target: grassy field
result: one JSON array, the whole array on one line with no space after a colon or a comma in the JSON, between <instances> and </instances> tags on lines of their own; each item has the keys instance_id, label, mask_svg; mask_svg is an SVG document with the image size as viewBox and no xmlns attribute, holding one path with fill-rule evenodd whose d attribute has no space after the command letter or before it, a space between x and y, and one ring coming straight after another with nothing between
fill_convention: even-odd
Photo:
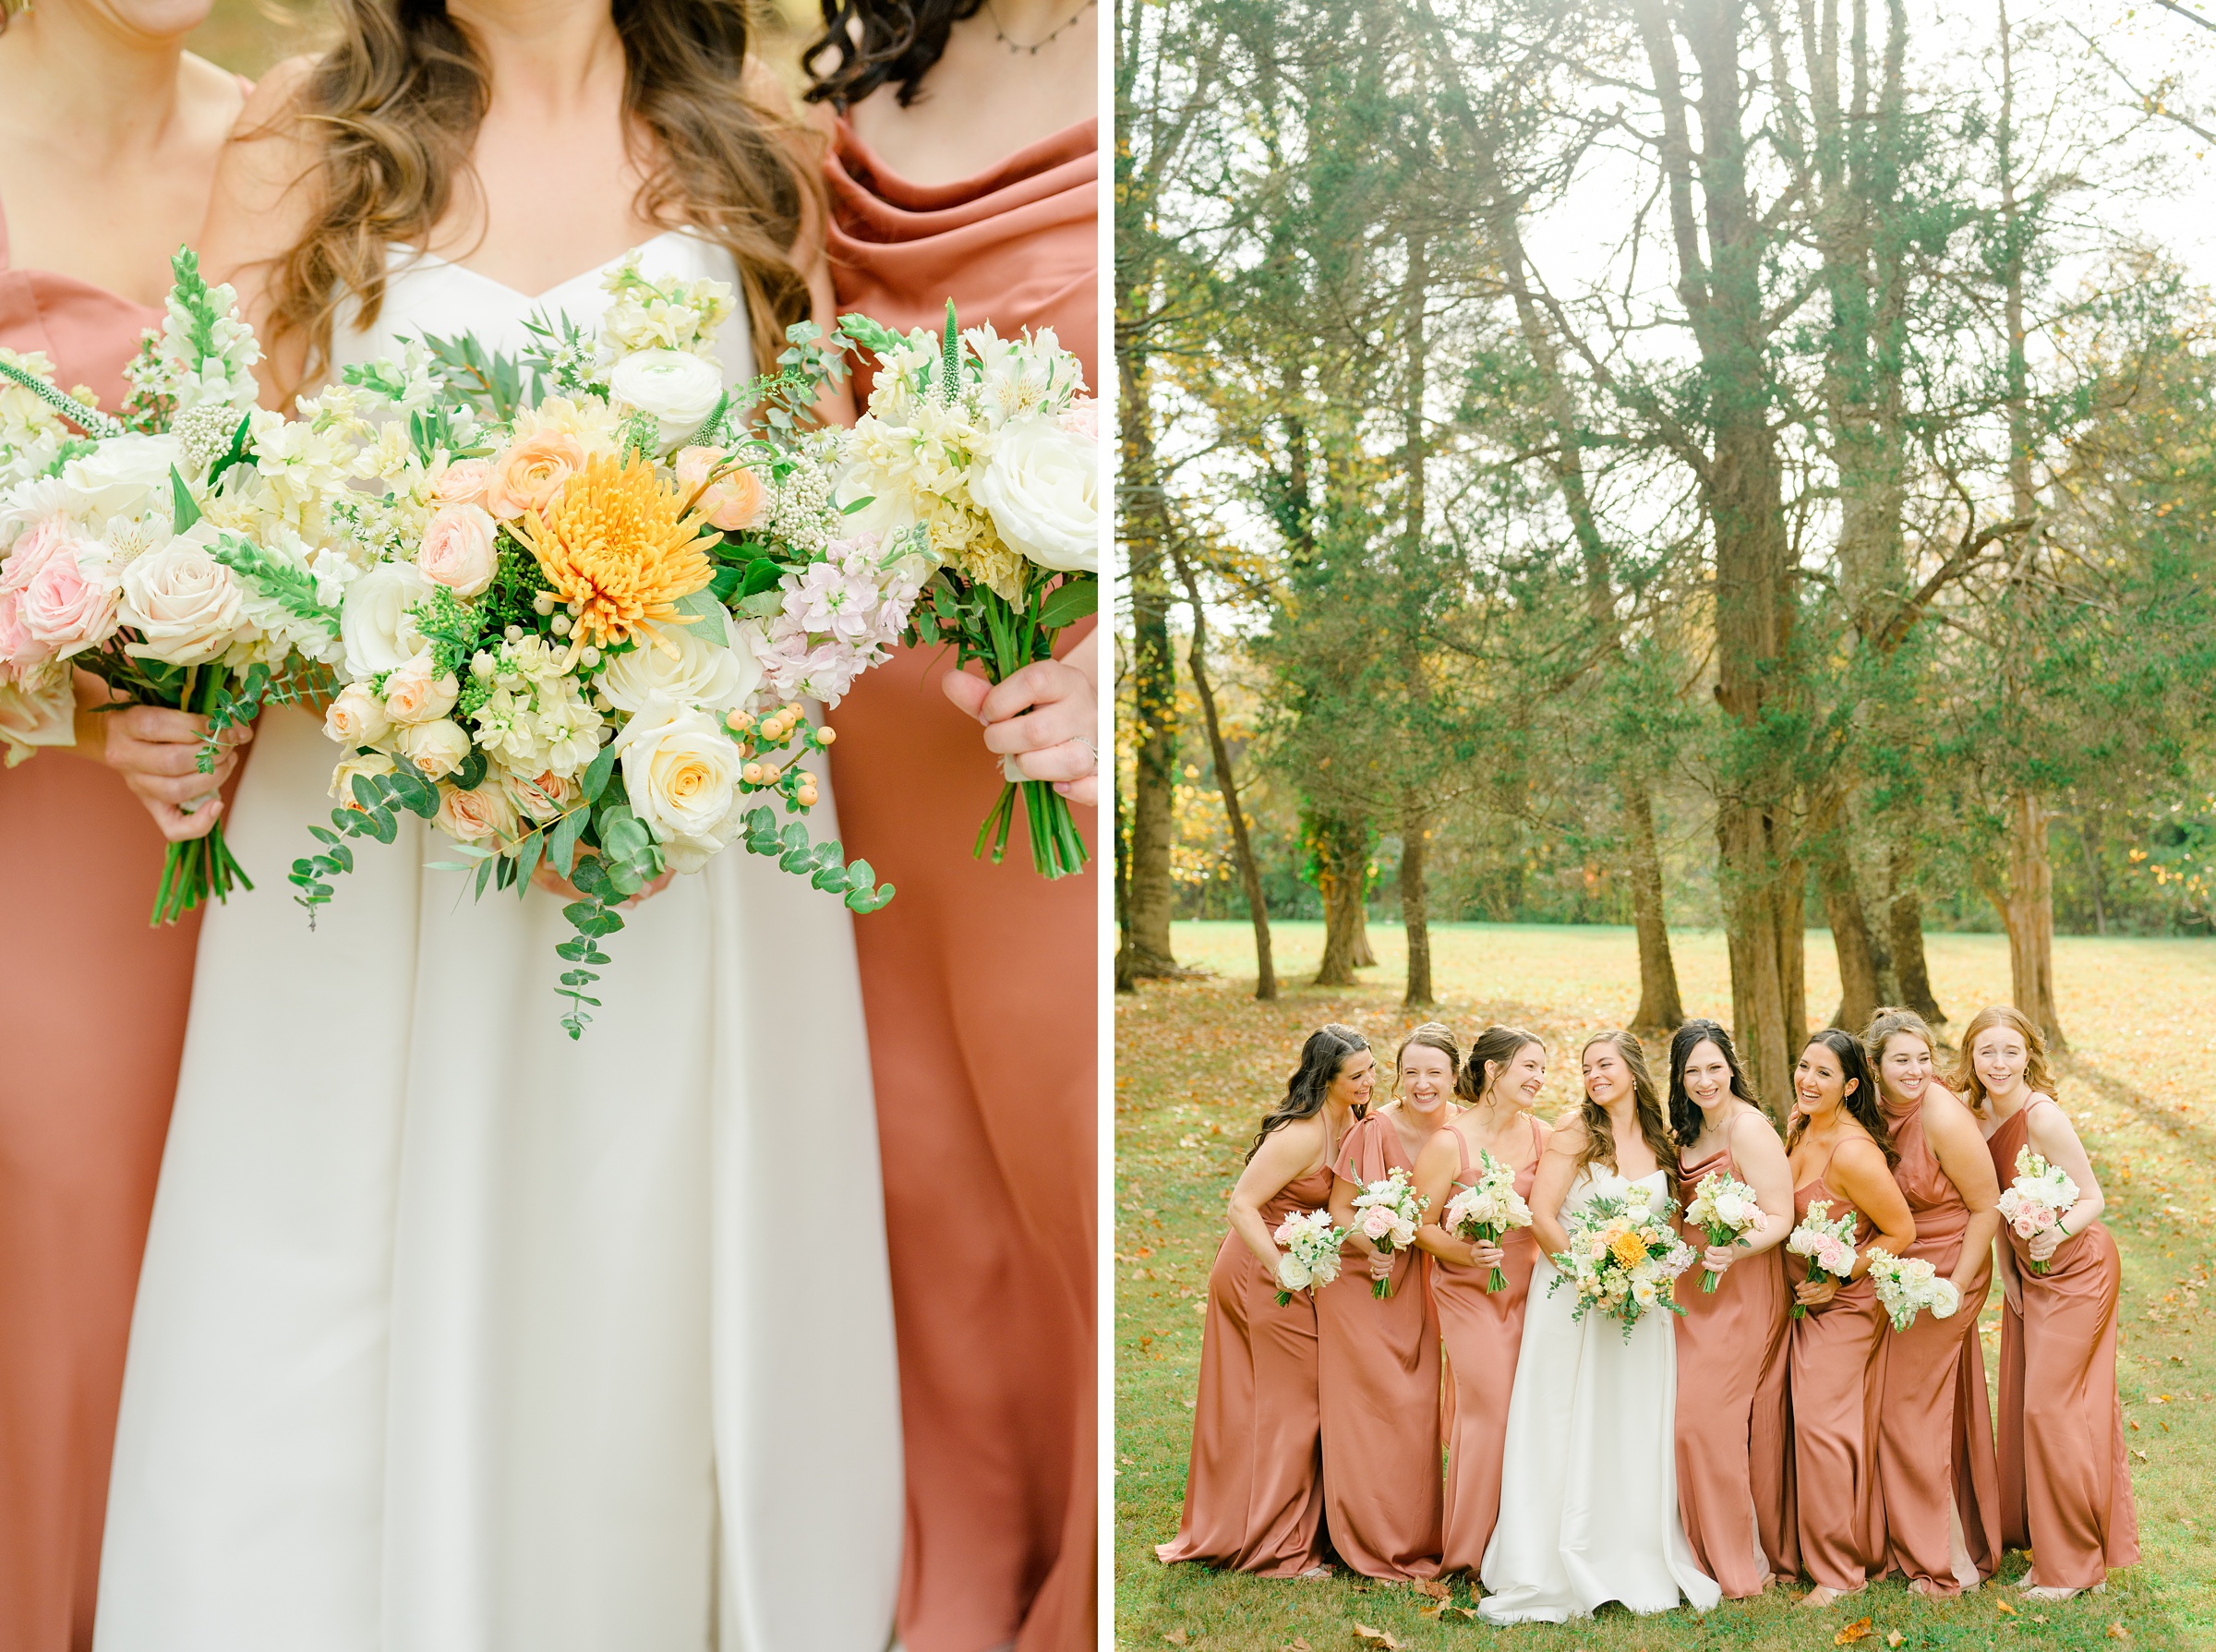
<instances>
[{"instance_id":1,"label":"grassy field","mask_svg":"<svg viewBox=\"0 0 2216 1652\"><path fill-rule=\"evenodd\" d=\"M1150 1546L1174 1535L1182 1499L1207 1273L1222 1232L1223 1203L1259 1114L1280 1094L1304 1033L1324 1019L1344 1020L1385 1044L1415 1018L1401 1009L1401 935L1379 927L1379 965L1351 990L1292 987L1276 1005L1254 1003L1251 932L1244 922L1180 924L1176 956L1209 973L1194 982L1150 983L1118 1004L1116 1157L1116 1645L1134 1649L1174 1646L1226 1652L1336 1652L1384 1644L1357 1636L1357 1622L1412 1648L1511 1647L1525 1652L1663 1652L1664 1648L1797 1649L1857 1643L1871 1648L2203 1648L2216 1646L2216 1507L2203 1501L2216 1456L2216 1354L2205 1315L2210 1220L2192 1192L2216 1154L2216 942L2064 938L2055 944L2061 1009L2073 1053L2060 1063L2062 1092L2101 1170L2126 1268L2120 1367L2145 1560L2096 1595L2053 1608L1991 1586L1949 1605L1924 1604L1890 1582L1826 1611L1804 1612L1778 1598L1639 1620L1611 1607L1589 1623L1492 1630L1410 1590L1343 1575L1328 1582L1271 1582L1156 1563ZM1575 1043L1585 1033L1620 1023L1636 1006L1636 960L1629 930L1457 924L1433 931L1442 1018L1466 1038L1489 1019L1521 1022L1550 1041L1549 1103L1573 1099ZM1957 1029L1979 1006L2005 996L2008 966L2000 937L1934 935L1929 943L1934 989ZM1729 1019L1728 978L1720 935L1680 932L1673 941L1688 1012ZM1280 974L1305 983L1320 954L1320 924L1283 924L1276 931ZM1838 990L1827 936L1809 943L1809 1003L1827 1014ZM1989 1357L1997 1345L1997 1308L1982 1325Z\"/></svg>"}]
</instances>

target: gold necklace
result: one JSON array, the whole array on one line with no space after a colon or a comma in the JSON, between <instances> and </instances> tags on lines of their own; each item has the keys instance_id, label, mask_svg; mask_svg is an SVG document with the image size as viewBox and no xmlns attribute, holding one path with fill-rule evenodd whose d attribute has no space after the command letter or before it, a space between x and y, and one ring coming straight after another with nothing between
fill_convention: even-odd
<instances>
[{"instance_id":1,"label":"gold necklace","mask_svg":"<svg viewBox=\"0 0 2216 1652\"><path fill-rule=\"evenodd\" d=\"M1003 30L993 0L987 0L987 9L993 24L996 41L1007 47L1012 54L1036 55L1042 48L1049 44L1072 27L1093 7L1096 0L1084 0L1077 11L1039 42L1028 44L1013 40Z\"/></svg>"}]
</instances>

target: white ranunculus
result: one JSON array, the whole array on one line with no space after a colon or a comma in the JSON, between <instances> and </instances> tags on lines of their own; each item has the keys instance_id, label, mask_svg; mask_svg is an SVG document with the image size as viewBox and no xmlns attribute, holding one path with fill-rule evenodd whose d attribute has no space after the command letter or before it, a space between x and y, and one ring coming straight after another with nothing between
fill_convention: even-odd
<instances>
[{"instance_id":1,"label":"white ranunculus","mask_svg":"<svg viewBox=\"0 0 2216 1652\"><path fill-rule=\"evenodd\" d=\"M1036 564L1054 571L1098 573L1100 444L1041 418L1003 431L984 473L973 485L977 500L986 508L1005 542Z\"/></svg>"},{"instance_id":2,"label":"white ranunculus","mask_svg":"<svg viewBox=\"0 0 2216 1652\"><path fill-rule=\"evenodd\" d=\"M225 651L245 622L242 590L234 573L196 539L179 537L136 558L124 573L117 613L122 623L139 632L142 641L126 645L129 654L187 667L202 664Z\"/></svg>"},{"instance_id":3,"label":"white ranunculus","mask_svg":"<svg viewBox=\"0 0 2216 1652\"><path fill-rule=\"evenodd\" d=\"M621 711L635 713L657 692L673 702L725 713L745 702L758 687L764 671L753 649L741 640L727 647L698 635L699 626L667 625L661 633L676 645L680 657L674 659L648 642L612 658L597 680L600 690Z\"/></svg>"},{"instance_id":4,"label":"white ranunculus","mask_svg":"<svg viewBox=\"0 0 2216 1652\"><path fill-rule=\"evenodd\" d=\"M434 583L412 563L388 562L375 566L347 585L342 610L342 635L344 645L346 672L352 680L365 680L395 669L422 651L425 643L407 609L429 596Z\"/></svg>"},{"instance_id":5,"label":"white ranunculus","mask_svg":"<svg viewBox=\"0 0 2216 1652\"><path fill-rule=\"evenodd\" d=\"M611 400L654 416L659 423L662 448L669 450L693 436L714 410L724 391L721 370L714 362L674 349L651 349L628 355L610 370L608 380Z\"/></svg>"},{"instance_id":6,"label":"white ranunculus","mask_svg":"<svg viewBox=\"0 0 2216 1652\"><path fill-rule=\"evenodd\" d=\"M738 746L706 713L657 693L649 695L615 742L630 802L634 814L652 829L673 870L693 871L735 835L741 800L738 789L742 763Z\"/></svg>"},{"instance_id":7,"label":"white ranunculus","mask_svg":"<svg viewBox=\"0 0 2216 1652\"><path fill-rule=\"evenodd\" d=\"M101 440L94 451L71 461L63 468L63 479L78 497L72 508L95 513L102 519L142 510L157 500L166 507L171 492L170 472L181 458L182 447L173 436L128 434Z\"/></svg>"}]
</instances>

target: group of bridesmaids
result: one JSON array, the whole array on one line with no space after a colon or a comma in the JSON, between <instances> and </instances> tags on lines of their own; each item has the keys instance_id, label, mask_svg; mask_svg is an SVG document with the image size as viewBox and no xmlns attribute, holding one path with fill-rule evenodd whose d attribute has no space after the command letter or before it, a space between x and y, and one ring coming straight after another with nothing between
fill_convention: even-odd
<instances>
[{"instance_id":1,"label":"group of bridesmaids","mask_svg":"<svg viewBox=\"0 0 2216 1652\"><path fill-rule=\"evenodd\" d=\"M1805 1576L1815 1607L1897 1572L1919 1595L1948 1598L1993 1575L2007 1547L2030 1550L2027 1597L2065 1599L2138 1558L2115 1369L2120 1268L2097 1178L2054 1090L2037 1028L2005 1005L1977 1014L1944 1081L1932 1030L1912 1012L1882 1009L1861 1037L1825 1029L1803 1045L1783 1138L1751 1090L1728 1031L1713 1020L1690 1021L1670 1039L1665 1168L1680 1208L1714 1172L1752 1186L1767 1220L1730 1247L1683 1229L1699 1260L1676 1284L1674 1473L1677 1516L1698 1567L1730 1598ZM1514 1170L1517 1191L1558 1232L1564 1178L1540 1176L1553 1129L1537 1115L1548 1046L1521 1028L1488 1027L1463 1057L1450 1029L1433 1022L1408 1032L1394 1055L1391 1101L1371 1106L1378 1063L1361 1033L1335 1023L1310 1034L1283 1099L1266 1115L1229 1204L1230 1228L1212 1267L1184 1517L1158 1556L1280 1577L1328 1576L1331 1556L1358 1574L1390 1580L1483 1574L1500 1515L1511 1397L1527 1313L1557 1274L1526 1226L1490 1245L1447 1231L1442 1212L1488 1154ZM1961 1296L1957 1311L1894 1331L1868 1274L1869 1249L1928 1260ZM2081 1193L2057 1229L2026 1238L2005 1227L1996 1205L2025 1145L2067 1173ZM1283 1293L1274 1231L1289 1212L1322 1207L1347 1234L1335 1282ZM1415 1247L1382 1254L1355 1228L1355 1197L1397 1167L1427 1202ZM1581 1050L1586 1094L1556 1130L1593 1118L1604 1084L1654 1097L1638 1039L1612 1031ZM1845 1284L1810 1268L1783 1243L1816 1200L1856 1216L1857 1265ZM1997 1444L1977 1324L1996 1272L2004 1293Z\"/></svg>"}]
</instances>

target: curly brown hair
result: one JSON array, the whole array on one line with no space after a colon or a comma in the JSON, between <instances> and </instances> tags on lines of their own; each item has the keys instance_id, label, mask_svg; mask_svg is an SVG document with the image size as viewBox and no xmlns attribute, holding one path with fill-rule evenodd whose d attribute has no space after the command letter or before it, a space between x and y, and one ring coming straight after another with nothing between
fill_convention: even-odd
<instances>
[{"instance_id":1,"label":"curly brown hair","mask_svg":"<svg viewBox=\"0 0 2216 1652\"><path fill-rule=\"evenodd\" d=\"M1994 1005L1979 1011L1967 1026L1959 1044L1956 1066L1948 1077L1948 1085L1979 1115L1990 1114L1989 1093L1975 1071L1972 1055L1978 1035L1996 1026L2005 1026L2018 1033L2024 1043L2027 1054L2024 1079L2029 1090L2053 1098L2056 1087L2043 1038L2034 1023L2011 1005Z\"/></svg>"},{"instance_id":2,"label":"curly brown hair","mask_svg":"<svg viewBox=\"0 0 2216 1652\"><path fill-rule=\"evenodd\" d=\"M805 95L810 102L827 102L842 112L889 82L897 88L897 100L903 108L913 103L923 78L943 54L953 24L976 15L985 0L821 0L824 30L802 57L813 82ZM837 53L836 61L819 67L819 62L827 53Z\"/></svg>"},{"instance_id":3,"label":"curly brown hair","mask_svg":"<svg viewBox=\"0 0 2216 1652\"><path fill-rule=\"evenodd\" d=\"M1664 1113L1662 1103L1647 1067L1642 1042L1629 1031L1616 1030L1589 1038L1580 1048L1581 1066L1584 1054L1598 1043L1611 1043L1632 1073L1638 1125L1642 1135L1659 1165L1675 1180L1678 1144ZM1572 1176L1598 1163L1618 1171L1612 1125L1607 1111L1587 1091L1583 1094L1580 1115L1586 1140L1577 1157Z\"/></svg>"},{"instance_id":4,"label":"curly brown hair","mask_svg":"<svg viewBox=\"0 0 2216 1652\"><path fill-rule=\"evenodd\" d=\"M293 111L317 149L314 213L295 245L272 262L269 332L304 337L311 365L326 357L338 308L352 297L363 326L375 320L384 294L389 246L423 243L452 205L490 99L487 65L465 26L450 15L444 0L333 0L334 43L308 69ZM756 358L766 366L782 350L785 329L811 312L807 278L796 254L804 226L822 208L820 174L802 163L807 129L757 100L746 86L752 30L748 0L611 0L625 55L624 115L650 136L653 152L638 203L642 217L671 228L689 227L732 253L753 327Z\"/></svg>"}]
</instances>

